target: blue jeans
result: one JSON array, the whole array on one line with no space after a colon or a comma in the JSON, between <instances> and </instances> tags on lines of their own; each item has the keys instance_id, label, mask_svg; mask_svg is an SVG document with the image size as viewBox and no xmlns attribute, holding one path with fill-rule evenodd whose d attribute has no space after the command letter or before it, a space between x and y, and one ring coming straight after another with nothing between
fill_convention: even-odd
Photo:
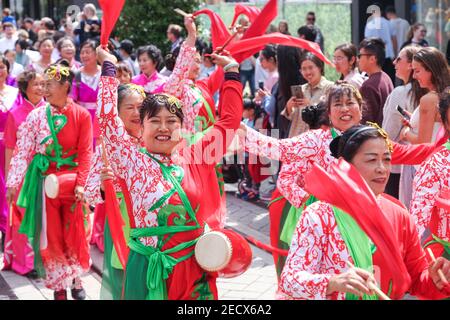
<instances>
[{"instance_id":1,"label":"blue jeans","mask_svg":"<svg viewBox=\"0 0 450 320\"><path fill-rule=\"evenodd\" d=\"M249 84L251 95L253 97L255 96L255 92L254 77L255 73L254 69L250 70L240 70L240 74L241 82L243 86L243 88L245 88L247 81Z\"/></svg>"}]
</instances>

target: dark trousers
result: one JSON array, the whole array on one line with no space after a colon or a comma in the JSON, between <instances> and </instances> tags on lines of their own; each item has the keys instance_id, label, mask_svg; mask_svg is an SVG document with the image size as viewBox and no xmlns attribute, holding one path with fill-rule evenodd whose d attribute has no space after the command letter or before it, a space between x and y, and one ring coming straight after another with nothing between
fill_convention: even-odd
<instances>
[{"instance_id":1,"label":"dark trousers","mask_svg":"<svg viewBox=\"0 0 450 320\"><path fill-rule=\"evenodd\" d=\"M254 97L255 95L255 85L254 81L255 70L253 69L251 70L240 70L240 74L241 82L243 86L244 89L248 81L250 89L251 93L251 96Z\"/></svg>"},{"instance_id":2,"label":"dark trousers","mask_svg":"<svg viewBox=\"0 0 450 320\"><path fill-rule=\"evenodd\" d=\"M395 173L391 173L387 184L385 189L385 193L390 195L396 198L397 199L399 199L399 190L400 174Z\"/></svg>"}]
</instances>

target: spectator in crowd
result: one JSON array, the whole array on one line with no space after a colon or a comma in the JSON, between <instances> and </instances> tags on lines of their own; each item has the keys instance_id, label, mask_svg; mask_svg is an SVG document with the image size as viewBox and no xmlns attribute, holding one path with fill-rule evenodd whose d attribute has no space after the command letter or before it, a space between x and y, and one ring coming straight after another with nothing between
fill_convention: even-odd
<instances>
[{"instance_id":1,"label":"spectator in crowd","mask_svg":"<svg viewBox=\"0 0 450 320\"><path fill-rule=\"evenodd\" d=\"M182 27L176 24L171 24L168 26L167 33L167 38L171 43L171 47L170 52L173 52L176 48L180 46L183 41L182 35L183 29Z\"/></svg>"},{"instance_id":2,"label":"spectator in crowd","mask_svg":"<svg viewBox=\"0 0 450 320\"><path fill-rule=\"evenodd\" d=\"M319 27L318 28L315 24L316 19L315 12L310 11L310 12L307 13L306 18L306 25L308 26L315 31L316 36L314 40L313 41L319 44L320 47L323 53L324 50L324 38L322 33Z\"/></svg>"},{"instance_id":3,"label":"spectator in crowd","mask_svg":"<svg viewBox=\"0 0 450 320\"><path fill-rule=\"evenodd\" d=\"M324 95L326 94L327 89L333 85L333 83L324 77L324 68L325 70L324 62L308 51L302 58L300 67L300 71L303 77L308 82L302 85L303 98L299 98L293 95L287 102L286 107L281 114L291 121L291 124L289 132L289 138L294 137L308 130L309 130L308 126L302 119L302 110L307 106L319 103Z\"/></svg>"},{"instance_id":4,"label":"spectator in crowd","mask_svg":"<svg viewBox=\"0 0 450 320\"><path fill-rule=\"evenodd\" d=\"M9 75L10 79L8 84L14 86L16 86L16 80L15 80L18 76L18 75L24 71L24 67L20 64L16 62L16 52L13 50L8 50L10 49L6 50L4 54L10 65L10 71Z\"/></svg>"},{"instance_id":5,"label":"spectator in crowd","mask_svg":"<svg viewBox=\"0 0 450 320\"><path fill-rule=\"evenodd\" d=\"M74 73L80 69L82 65L81 64L81 63L75 60L76 48L75 44L72 38L67 36L58 40L56 44L57 49L59 53L60 58L63 59L67 60L69 63L70 68Z\"/></svg>"},{"instance_id":6,"label":"spectator in crowd","mask_svg":"<svg viewBox=\"0 0 450 320\"><path fill-rule=\"evenodd\" d=\"M40 21L40 30L38 31L42 31L46 33L47 34L52 34L55 32L56 28L54 21L50 18L48 17L42 17Z\"/></svg>"},{"instance_id":7,"label":"spectator in crowd","mask_svg":"<svg viewBox=\"0 0 450 320\"><path fill-rule=\"evenodd\" d=\"M429 45L425 38L427 34L427 30L424 24L420 23L414 23L416 24L412 25L408 33L406 42L403 43L402 48L407 46L410 45L417 45L423 47L428 47Z\"/></svg>"},{"instance_id":8,"label":"spectator in crowd","mask_svg":"<svg viewBox=\"0 0 450 320\"><path fill-rule=\"evenodd\" d=\"M132 57L134 46L133 42L129 39L125 39L120 42L119 50L119 54L123 62L128 65L128 66L132 73L132 76L135 76L139 74L139 69Z\"/></svg>"},{"instance_id":9,"label":"spectator in crowd","mask_svg":"<svg viewBox=\"0 0 450 320\"><path fill-rule=\"evenodd\" d=\"M407 35L410 29L410 25L408 21L397 16L394 6L387 6L385 11L387 19L389 20L390 26L393 31L395 40L393 44L394 46L394 53L396 57L400 50L400 46L407 41Z\"/></svg>"},{"instance_id":10,"label":"spectator in crowd","mask_svg":"<svg viewBox=\"0 0 450 320\"><path fill-rule=\"evenodd\" d=\"M48 37L38 42L38 50L40 54L40 58L36 61L34 61L29 65L29 69L32 70L36 71L38 73L43 74L46 68L50 66L53 62L52 58L51 58L53 50L55 46L52 37Z\"/></svg>"},{"instance_id":11,"label":"spectator in crowd","mask_svg":"<svg viewBox=\"0 0 450 320\"><path fill-rule=\"evenodd\" d=\"M369 121L374 122L381 126L383 121L383 107L387 97L393 91L393 83L389 76L382 69L382 64L385 59L385 45L382 39L378 38L370 38L362 40L359 47L359 52L358 56L359 60L359 67L362 71L367 73L369 78L362 84L360 91L363 98L362 123Z\"/></svg>"},{"instance_id":12,"label":"spectator in crowd","mask_svg":"<svg viewBox=\"0 0 450 320\"><path fill-rule=\"evenodd\" d=\"M4 8L2 12L3 15L2 20L2 24L7 23L11 23L16 29L17 25L16 20L14 16L12 15L11 14L11 10L8 8Z\"/></svg>"},{"instance_id":13,"label":"spectator in crowd","mask_svg":"<svg viewBox=\"0 0 450 320\"><path fill-rule=\"evenodd\" d=\"M176 61L180 51L181 47L179 45L174 51L167 54L164 58L164 62L165 66L164 67L160 72L161 75L165 77L170 77L174 69Z\"/></svg>"},{"instance_id":14,"label":"spectator in crowd","mask_svg":"<svg viewBox=\"0 0 450 320\"><path fill-rule=\"evenodd\" d=\"M288 22L285 20L281 20L278 25L278 32L279 32L283 34L290 35L289 29L288 26Z\"/></svg>"},{"instance_id":15,"label":"spectator in crowd","mask_svg":"<svg viewBox=\"0 0 450 320\"><path fill-rule=\"evenodd\" d=\"M138 61L141 72L142 73L132 78L132 83L137 84L143 86L146 93L157 93L162 91L163 87L167 80L167 78L159 73L160 67L163 61L162 60L161 50L154 45L146 45L138 48L137 53Z\"/></svg>"},{"instance_id":16,"label":"spectator in crowd","mask_svg":"<svg viewBox=\"0 0 450 320\"><path fill-rule=\"evenodd\" d=\"M264 82L264 87L263 89L269 92L271 91L274 84L278 81L279 75L277 65L276 46L270 44L265 46L265 47L260 53L259 57L261 64L262 68L266 70L268 74L267 78Z\"/></svg>"},{"instance_id":17,"label":"spectator in crowd","mask_svg":"<svg viewBox=\"0 0 450 320\"><path fill-rule=\"evenodd\" d=\"M82 18L78 26L74 31L74 35L78 35L80 44L83 43L90 39L95 40L99 40L101 26L101 22L97 16L97 13L95 5L91 3L87 3L83 8Z\"/></svg>"},{"instance_id":18,"label":"spectator in crowd","mask_svg":"<svg viewBox=\"0 0 450 320\"><path fill-rule=\"evenodd\" d=\"M395 81L395 70L392 62L395 57L394 44L396 40L394 31L391 27L391 25L388 20L381 15L381 10L373 10L371 17L369 17L365 26L364 36L366 39L371 38L380 38L384 42L385 46L385 59L379 62L382 68L389 76L394 83ZM380 7L380 5L375 3L370 7L375 6Z\"/></svg>"},{"instance_id":19,"label":"spectator in crowd","mask_svg":"<svg viewBox=\"0 0 450 320\"><path fill-rule=\"evenodd\" d=\"M117 68L116 78L119 80L120 84L127 84L131 83L132 76L132 72L129 67L129 65L123 62L119 62L121 63L118 63Z\"/></svg>"},{"instance_id":20,"label":"spectator in crowd","mask_svg":"<svg viewBox=\"0 0 450 320\"><path fill-rule=\"evenodd\" d=\"M307 40L313 42L315 41L317 35L317 31L307 25L303 25L305 26L301 26L297 31L297 33L299 38Z\"/></svg>"},{"instance_id":21,"label":"spectator in crowd","mask_svg":"<svg viewBox=\"0 0 450 320\"><path fill-rule=\"evenodd\" d=\"M6 22L2 24L2 29L5 36L4 37L0 39L0 53L3 53L2 54L7 50L14 50L15 44L16 40L17 42L17 38L16 31L14 25L10 22Z\"/></svg>"},{"instance_id":22,"label":"spectator in crowd","mask_svg":"<svg viewBox=\"0 0 450 320\"><path fill-rule=\"evenodd\" d=\"M397 109L397 106L402 107L405 112L412 114L419 104L419 100L424 93L423 89L421 89L417 81L413 78L412 65L413 56L419 51L420 47L414 46L407 46L401 50L394 62L397 78L403 81L404 85L397 86L389 95L386 100L383 110L383 127L389 135L390 139L396 142L400 142L400 135L402 127L402 121L403 117ZM412 181L411 170L412 166L407 166L393 165L391 169L391 174L388 181L385 192L401 200L406 207L409 207L412 191ZM402 191L399 190L400 178L403 182L402 187ZM401 171L404 171L405 177L401 178Z\"/></svg>"},{"instance_id":23,"label":"spectator in crowd","mask_svg":"<svg viewBox=\"0 0 450 320\"><path fill-rule=\"evenodd\" d=\"M20 64L25 68L27 68L30 63L30 58L28 54L27 55L27 51L30 46L29 42L25 40L20 40L20 39L16 41L15 46L16 58L16 62Z\"/></svg>"},{"instance_id":24,"label":"spectator in crowd","mask_svg":"<svg viewBox=\"0 0 450 320\"><path fill-rule=\"evenodd\" d=\"M34 21L32 18L28 18L28 17L23 20L22 29L28 32L29 38L33 45L36 41L37 41L38 37L36 33L34 32L33 27Z\"/></svg>"},{"instance_id":25,"label":"spectator in crowd","mask_svg":"<svg viewBox=\"0 0 450 320\"><path fill-rule=\"evenodd\" d=\"M343 80L353 85L359 90L362 84L367 78L360 73L357 67L357 50L356 46L351 43L345 43L338 46L335 49L333 57L333 61L336 67L336 71L342 74L341 75L340 80Z\"/></svg>"}]
</instances>

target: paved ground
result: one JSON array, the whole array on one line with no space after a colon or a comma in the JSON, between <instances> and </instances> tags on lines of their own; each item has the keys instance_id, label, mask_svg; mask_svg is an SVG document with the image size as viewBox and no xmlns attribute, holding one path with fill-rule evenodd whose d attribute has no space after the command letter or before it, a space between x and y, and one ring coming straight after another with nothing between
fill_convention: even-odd
<instances>
[{"instance_id":1,"label":"paved ground","mask_svg":"<svg viewBox=\"0 0 450 320\"><path fill-rule=\"evenodd\" d=\"M219 299L245 299L268 300L274 299L276 287L276 276L272 256L266 252L252 245L253 257L252 265L243 275L233 278L218 278ZM243 233L265 243L269 243L269 229L268 212L263 202L255 204L244 201L235 197L233 193L236 189L236 185L226 184L227 194L227 204L228 212L227 225L234 228ZM0 271L0 300L10 299L29 300L44 300L53 299L52 291L44 287L42 280L32 280L9 271ZM88 299L93 300L99 299L100 293L101 276L97 273L101 268L102 254L94 247L91 252L94 266L89 273L83 276ZM270 188L269 183L261 188ZM0 268L3 260L0 256Z\"/></svg>"}]
</instances>

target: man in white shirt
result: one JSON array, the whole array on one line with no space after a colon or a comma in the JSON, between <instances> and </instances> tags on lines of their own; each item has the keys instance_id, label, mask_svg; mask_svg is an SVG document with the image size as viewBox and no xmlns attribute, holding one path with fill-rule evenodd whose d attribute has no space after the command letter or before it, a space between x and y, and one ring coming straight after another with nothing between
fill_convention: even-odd
<instances>
[{"instance_id":1,"label":"man in white shirt","mask_svg":"<svg viewBox=\"0 0 450 320\"><path fill-rule=\"evenodd\" d=\"M5 22L2 26L4 36L0 41L0 51L2 54L7 50L14 50L15 48L15 43L17 39L15 28L13 24L9 22Z\"/></svg>"},{"instance_id":2,"label":"man in white shirt","mask_svg":"<svg viewBox=\"0 0 450 320\"><path fill-rule=\"evenodd\" d=\"M406 42L408 32L410 28L410 25L407 20L401 18L397 16L394 6L388 6L385 11L391 27L394 33L394 38L395 40L393 44L394 46L394 52L396 57L400 49L401 45Z\"/></svg>"}]
</instances>

